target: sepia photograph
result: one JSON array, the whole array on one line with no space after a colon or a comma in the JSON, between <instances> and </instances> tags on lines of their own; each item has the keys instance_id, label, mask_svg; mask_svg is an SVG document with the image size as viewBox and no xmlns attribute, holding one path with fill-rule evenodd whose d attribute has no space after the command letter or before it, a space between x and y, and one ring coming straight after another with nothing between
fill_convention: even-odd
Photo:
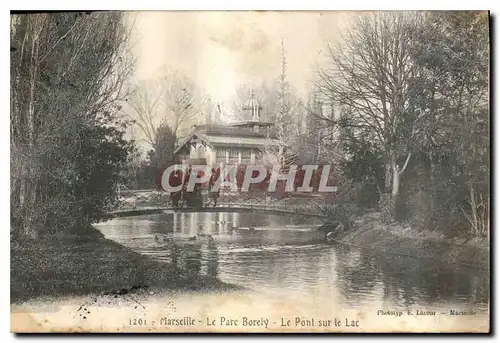
<instances>
[{"instance_id":1,"label":"sepia photograph","mask_svg":"<svg viewBox=\"0 0 500 343\"><path fill-rule=\"evenodd\" d=\"M492 18L489 11L380 11L86 11L10 11L10 331L21 333L490 333L491 124L490 87Z\"/></svg>"}]
</instances>

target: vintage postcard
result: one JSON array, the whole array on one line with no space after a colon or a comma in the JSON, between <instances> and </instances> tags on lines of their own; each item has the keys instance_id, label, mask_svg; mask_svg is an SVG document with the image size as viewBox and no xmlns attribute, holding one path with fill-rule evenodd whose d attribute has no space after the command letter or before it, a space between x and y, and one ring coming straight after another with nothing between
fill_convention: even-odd
<instances>
[{"instance_id":1,"label":"vintage postcard","mask_svg":"<svg viewBox=\"0 0 500 343\"><path fill-rule=\"evenodd\" d=\"M490 333L490 13L486 11L238 11L91 11L87 12L12 12L10 18L10 169L11 331L18 333L58 332L275 333Z\"/></svg>"}]
</instances>

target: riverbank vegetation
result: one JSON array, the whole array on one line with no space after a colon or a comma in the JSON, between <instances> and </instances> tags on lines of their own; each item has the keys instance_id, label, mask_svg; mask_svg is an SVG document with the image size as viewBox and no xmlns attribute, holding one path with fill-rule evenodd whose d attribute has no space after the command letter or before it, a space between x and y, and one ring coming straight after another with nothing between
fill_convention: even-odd
<instances>
[{"instance_id":1,"label":"riverbank vegetation","mask_svg":"<svg viewBox=\"0 0 500 343\"><path fill-rule=\"evenodd\" d=\"M339 43L329 47L329 66L318 71L310 108L313 118L337 133L338 141L328 150L340 152L343 157L337 159L342 173L352 184L359 209L378 209L382 214L380 220L387 224L397 222L410 225L414 230L433 230L449 236L488 238L490 227L490 138L489 101L489 19L487 13L469 12L383 12L358 15Z\"/></svg>"},{"instance_id":2,"label":"riverbank vegetation","mask_svg":"<svg viewBox=\"0 0 500 343\"><path fill-rule=\"evenodd\" d=\"M336 242L387 254L405 256L438 261L442 263L453 264L459 264L488 271L490 267L490 243L488 237L465 238L457 236L451 237L437 230L427 229L416 230L408 224L394 222L390 224L383 224L380 212L370 212L356 218L353 222L353 227L350 231L338 232L334 237Z\"/></svg>"}]
</instances>

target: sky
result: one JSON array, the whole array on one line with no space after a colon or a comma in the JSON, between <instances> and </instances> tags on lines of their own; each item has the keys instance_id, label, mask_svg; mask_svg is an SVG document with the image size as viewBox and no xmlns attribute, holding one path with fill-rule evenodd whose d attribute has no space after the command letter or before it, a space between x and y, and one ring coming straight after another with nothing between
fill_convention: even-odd
<instances>
[{"instance_id":1,"label":"sky","mask_svg":"<svg viewBox=\"0 0 500 343\"><path fill-rule=\"evenodd\" d=\"M131 41L133 54L136 60L135 73L132 77L135 82L152 80L162 76L167 71L180 72L193 81L213 105L219 104L222 110L221 119L228 122L236 97L236 89L243 84L259 86L263 82L270 84L276 81L281 70L282 39L285 51L288 81L296 95L306 102L315 70L326 63L328 55L328 43L334 44L340 37L340 32L347 28L349 20L353 12L329 11L325 12L259 11L232 12L224 11L143 11L127 13L127 22L133 23ZM144 136L140 129L134 125L128 129L129 138L135 140L143 151L150 150L149 145L143 141ZM190 130L191 122L187 122L181 125L180 138ZM161 121L166 112L159 110L156 120Z\"/></svg>"},{"instance_id":2,"label":"sky","mask_svg":"<svg viewBox=\"0 0 500 343\"><path fill-rule=\"evenodd\" d=\"M218 12L198 11L186 12L151 11L130 13L135 22L132 39L134 46L133 52L137 60L136 78L143 80L154 78L167 69L180 71L190 78L215 102L225 103L232 101L236 87L243 83L253 83L258 84L263 81L271 82L279 76L281 65L281 38L285 49L289 82L299 95L305 96L311 87L311 81L315 68L325 62L328 42L332 42L339 38L339 31L346 27L349 14L345 12L311 12Z\"/></svg>"}]
</instances>

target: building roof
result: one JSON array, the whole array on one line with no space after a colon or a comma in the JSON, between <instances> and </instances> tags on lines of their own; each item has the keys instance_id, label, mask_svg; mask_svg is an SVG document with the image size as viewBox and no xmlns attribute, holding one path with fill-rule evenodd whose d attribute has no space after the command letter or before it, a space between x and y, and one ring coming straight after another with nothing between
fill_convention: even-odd
<instances>
[{"instance_id":1,"label":"building roof","mask_svg":"<svg viewBox=\"0 0 500 343\"><path fill-rule=\"evenodd\" d=\"M275 146L279 144L274 137L266 137L266 134L261 132L257 133L247 130L235 127L231 127L219 125L204 126L196 128L193 132L182 140L173 154L176 154L189 143L191 144L201 142L212 147L227 147L250 148L259 148L261 149L267 146Z\"/></svg>"},{"instance_id":2,"label":"building roof","mask_svg":"<svg viewBox=\"0 0 500 343\"><path fill-rule=\"evenodd\" d=\"M273 123L269 122L260 121L250 120L246 120L248 121L243 121L235 123L229 124L233 127L250 127L256 125L264 127L273 125Z\"/></svg>"},{"instance_id":3,"label":"building roof","mask_svg":"<svg viewBox=\"0 0 500 343\"><path fill-rule=\"evenodd\" d=\"M267 145L276 145L277 141L274 139L269 139L265 137L239 137L217 136L206 136L199 138L206 140L210 144L214 146L222 146L255 147L263 147Z\"/></svg>"},{"instance_id":4,"label":"building roof","mask_svg":"<svg viewBox=\"0 0 500 343\"><path fill-rule=\"evenodd\" d=\"M249 130L248 126L250 126L249 122L243 122L239 123L225 125L201 125L195 126L191 134L194 132L207 135L220 136L247 137L261 137L265 138L267 134L266 132L254 132L253 130ZM252 122L260 126L267 125L267 123L259 122ZM271 137L275 138L275 136L271 134ZM262 125L258 124L261 123Z\"/></svg>"}]
</instances>

